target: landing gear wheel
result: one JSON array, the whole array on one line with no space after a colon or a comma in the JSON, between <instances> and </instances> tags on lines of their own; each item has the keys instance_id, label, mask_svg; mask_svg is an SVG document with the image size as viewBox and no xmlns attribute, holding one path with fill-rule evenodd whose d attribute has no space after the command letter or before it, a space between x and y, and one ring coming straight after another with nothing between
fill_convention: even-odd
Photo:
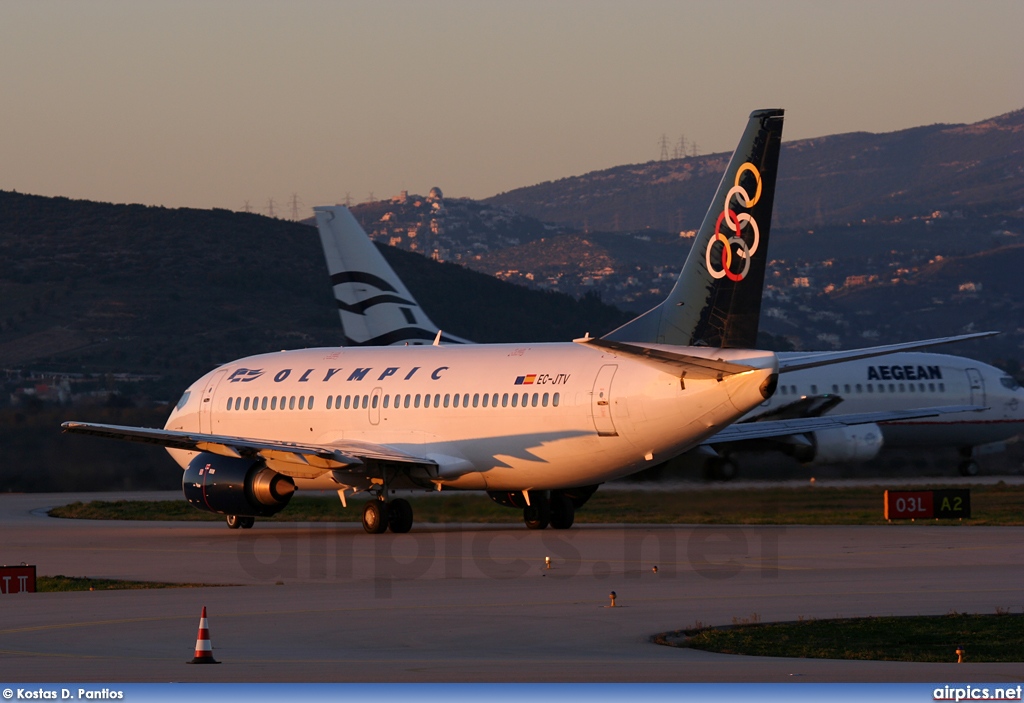
<instances>
[{"instance_id":1,"label":"landing gear wheel","mask_svg":"<svg viewBox=\"0 0 1024 703\"><path fill-rule=\"evenodd\" d=\"M226 523L229 529L239 529L242 525L242 518L236 515L226 515Z\"/></svg>"},{"instance_id":2,"label":"landing gear wheel","mask_svg":"<svg viewBox=\"0 0 1024 703\"><path fill-rule=\"evenodd\" d=\"M550 501L550 525L553 529L557 529L561 530L570 528L573 524L575 510L573 501L563 493L559 492L553 492Z\"/></svg>"},{"instance_id":3,"label":"landing gear wheel","mask_svg":"<svg viewBox=\"0 0 1024 703\"><path fill-rule=\"evenodd\" d=\"M388 527L388 506L383 501L377 500L371 500L365 504L362 519L362 523L365 531L370 534L380 534L386 531Z\"/></svg>"},{"instance_id":4,"label":"landing gear wheel","mask_svg":"<svg viewBox=\"0 0 1024 703\"><path fill-rule=\"evenodd\" d=\"M243 529L251 529L254 525L255 521L255 517L248 516L246 517L240 517L239 519L240 527Z\"/></svg>"},{"instance_id":5,"label":"landing gear wheel","mask_svg":"<svg viewBox=\"0 0 1024 703\"><path fill-rule=\"evenodd\" d=\"M539 494L533 501L533 504L523 509L524 521L527 527L532 530L540 530L544 529L549 525L550 519L550 507L548 501Z\"/></svg>"},{"instance_id":6,"label":"landing gear wheel","mask_svg":"<svg viewBox=\"0 0 1024 703\"><path fill-rule=\"evenodd\" d=\"M709 460L708 465L711 477L713 480L725 482L734 479L738 473L738 467L736 463L733 459L726 457Z\"/></svg>"},{"instance_id":7,"label":"landing gear wheel","mask_svg":"<svg viewBox=\"0 0 1024 703\"><path fill-rule=\"evenodd\" d=\"M391 501L388 505L389 517L389 528L394 533L408 533L412 527L413 521L413 510L409 502L400 498Z\"/></svg>"},{"instance_id":8,"label":"landing gear wheel","mask_svg":"<svg viewBox=\"0 0 1024 703\"><path fill-rule=\"evenodd\" d=\"M979 467L976 461L972 459L964 461L959 464L959 473L963 476L969 477L978 475Z\"/></svg>"}]
</instances>

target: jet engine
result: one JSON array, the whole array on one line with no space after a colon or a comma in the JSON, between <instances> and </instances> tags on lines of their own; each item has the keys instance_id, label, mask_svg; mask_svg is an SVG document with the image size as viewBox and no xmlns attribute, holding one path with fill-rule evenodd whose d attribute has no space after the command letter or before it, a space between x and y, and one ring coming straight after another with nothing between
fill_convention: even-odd
<instances>
[{"instance_id":1,"label":"jet engine","mask_svg":"<svg viewBox=\"0 0 1024 703\"><path fill-rule=\"evenodd\" d=\"M199 509L227 515L268 517L277 513L287 505L296 487L291 478L275 472L258 460L226 457L210 453L201 453L192 460L183 475L182 483L184 496L189 503Z\"/></svg>"},{"instance_id":2,"label":"jet engine","mask_svg":"<svg viewBox=\"0 0 1024 703\"><path fill-rule=\"evenodd\" d=\"M867 461L875 457L883 447L883 435L877 424L870 423L818 431L811 434L811 447L807 447L808 452L801 452L797 457L802 461L815 464L826 464Z\"/></svg>"}]
</instances>

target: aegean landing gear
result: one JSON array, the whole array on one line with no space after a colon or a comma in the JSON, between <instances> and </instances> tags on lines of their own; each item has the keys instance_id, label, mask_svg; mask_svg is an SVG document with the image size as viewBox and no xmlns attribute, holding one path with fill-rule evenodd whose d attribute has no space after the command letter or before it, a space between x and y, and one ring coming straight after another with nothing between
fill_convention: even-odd
<instances>
[{"instance_id":1,"label":"aegean landing gear","mask_svg":"<svg viewBox=\"0 0 1024 703\"><path fill-rule=\"evenodd\" d=\"M717 481L729 481L735 478L738 473L738 466L735 460L729 456L713 457L708 460L706 465L708 477Z\"/></svg>"},{"instance_id":2,"label":"aegean landing gear","mask_svg":"<svg viewBox=\"0 0 1024 703\"><path fill-rule=\"evenodd\" d=\"M979 466L977 462L974 458L974 452L972 447L967 447L960 450L961 461L958 467L960 475L968 477L975 476L979 473Z\"/></svg>"},{"instance_id":3,"label":"aegean landing gear","mask_svg":"<svg viewBox=\"0 0 1024 703\"><path fill-rule=\"evenodd\" d=\"M255 518L251 516L226 515L226 523L229 529L251 529L255 522Z\"/></svg>"}]
</instances>

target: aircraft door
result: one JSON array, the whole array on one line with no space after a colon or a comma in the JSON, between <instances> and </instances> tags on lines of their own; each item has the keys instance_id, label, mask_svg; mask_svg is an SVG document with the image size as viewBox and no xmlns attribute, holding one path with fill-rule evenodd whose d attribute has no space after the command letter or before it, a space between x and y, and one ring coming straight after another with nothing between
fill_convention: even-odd
<instances>
[{"instance_id":1,"label":"aircraft door","mask_svg":"<svg viewBox=\"0 0 1024 703\"><path fill-rule=\"evenodd\" d=\"M213 433L212 420L212 414L214 402L214 397L217 387L227 372L227 370L222 370L215 373L210 379L203 391L203 396L199 410L200 418L200 432L205 433Z\"/></svg>"},{"instance_id":2,"label":"aircraft door","mask_svg":"<svg viewBox=\"0 0 1024 703\"><path fill-rule=\"evenodd\" d=\"M369 414L369 420L371 425L378 425L380 421L380 415L382 399L382 389L379 387L373 389L370 399Z\"/></svg>"},{"instance_id":3,"label":"aircraft door","mask_svg":"<svg viewBox=\"0 0 1024 703\"><path fill-rule=\"evenodd\" d=\"M970 403L973 405L985 406L986 402L984 383L983 379L979 371L973 368L967 368L966 370L970 392Z\"/></svg>"},{"instance_id":4,"label":"aircraft door","mask_svg":"<svg viewBox=\"0 0 1024 703\"><path fill-rule=\"evenodd\" d=\"M614 375L617 369L617 365L609 364L601 367L595 380L592 393L592 411L595 427L599 436L618 436L612 417L611 392L610 392Z\"/></svg>"}]
</instances>

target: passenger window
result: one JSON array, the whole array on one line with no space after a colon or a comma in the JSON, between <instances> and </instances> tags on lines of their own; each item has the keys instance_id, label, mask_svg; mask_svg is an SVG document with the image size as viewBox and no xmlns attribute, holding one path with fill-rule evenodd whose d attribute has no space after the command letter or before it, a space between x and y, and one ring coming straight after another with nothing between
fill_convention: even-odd
<instances>
[{"instance_id":1,"label":"passenger window","mask_svg":"<svg viewBox=\"0 0 1024 703\"><path fill-rule=\"evenodd\" d=\"M267 408L268 402L268 398L264 396L261 400L261 410L266 410Z\"/></svg>"},{"instance_id":2,"label":"passenger window","mask_svg":"<svg viewBox=\"0 0 1024 703\"><path fill-rule=\"evenodd\" d=\"M553 396L552 403L554 407L558 407L559 405L560 398L560 394L556 392Z\"/></svg>"},{"instance_id":3,"label":"passenger window","mask_svg":"<svg viewBox=\"0 0 1024 703\"><path fill-rule=\"evenodd\" d=\"M367 395L362 396L362 409L367 409L368 407L368 401L369 399Z\"/></svg>"},{"instance_id":4,"label":"passenger window","mask_svg":"<svg viewBox=\"0 0 1024 703\"><path fill-rule=\"evenodd\" d=\"M866 389L868 393L872 393L873 391L873 384L867 384Z\"/></svg>"},{"instance_id":5,"label":"passenger window","mask_svg":"<svg viewBox=\"0 0 1024 703\"><path fill-rule=\"evenodd\" d=\"M378 407L379 399L380 399L379 395L373 395L372 398L372 408L376 409Z\"/></svg>"},{"instance_id":6,"label":"passenger window","mask_svg":"<svg viewBox=\"0 0 1024 703\"><path fill-rule=\"evenodd\" d=\"M338 394L335 398L335 408L339 410L342 408L342 396Z\"/></svg>"},{"instance_id":7,"label":"passenger window","mask_svg":"<svg viewBox=\"0 0 1024 703\"><path fill-rule=\"evenodd\" d=\"M856 387L856 393L862 393L862 385L860 384L856 384L855 389Z\"/></svg>"},{"instance_id":8,"label":"passenger window","mask_svg":"<svg viewBox=\"0 0 1024 703\"><path fill-rule=\"evenodd\" d=\"M436 408L440 407L441 398L441 394L435 394L434 397L433 403L433 407Z\"/></svg>"},{"instance_id":9,"label":"passenger window","mask_svg":"<svg viewBox=\"0 0 1024 703\"><path fill-rule=\"evenodd\" d=\"M352 396L346 395L344 399L344 407L346 410L351 408L350 407L351 397Z\"/></svg>"},{"instance_id":10,"label":"passenger window","mask_svg":"<svg viewBox=\"0 0 1024 703\"><path fill-rule=\"evenodd\" d=\"M521 407L528 407L529 399L529 393L522 393L521 402Z\"/></svg>"},{"instance_id":11,"label":"passenger window","mask_svg":"<svg viewBox=\"0 0 1024 703\"><path fill-rule=\"evenodd\" d=\"M542 401L541 403L543 407L547 407L548 405L549 399L549 395L548 393L544 393L542 397Z\"/></svg>"},{"instance_id":12,"label":"passenger window","mask_svg":"<svg viewBox=\"0 0 1024 703\"><path fill-rule=\"evenodd\" d=\"M509 396L507 392L502 395L502 407L507 407L508 403Z\"/></svg>"},{"instance_id":13,"label":"passenger window","mask_svg":"<svg viewBox=\"0 0 1024 703\"><path fill-rule=\"evenodd\" d=\"M443 407L447 408L449 407L450 399L450 394L445 394L444 397L443 403Z\"/></svg>"},{"instance_id":14,"label":"passenger window","mask_svg":"<svg viewBox=\"0 0 1024 703\"><path fill-rule=\"evenodd\" d=\"M844 384L844 392L848 394L851 393L851 386L848 384Z\"/></svg>"},{"instance_id":15,"label":"passenger window","mask_svg":"<svg viewBox=\"0 0 1024 703\"><path fill-rule=\"evenodd\" d=\"M463 393L462 402L464 408L469 407L469 394L468 393L464 394Z\"/></svg>"},{"instance_id":16,"label":"passenger window","mask_svg":"<svg viewBox=\"0 0 1024 703\"><path fill-rule=\"evenodd\" d=\"M781 395L788 395L787 387L783 385L779 389L781 393Z\"/></svg>"},{"instance_id":17,"label":"passenger window","mask_svg":"<svg viewBox=\"0 0 1024 703\"><path fill-rule=\"evenodd\" d=\"M924 383L920 383L918 384L919 388L919 392L921 392L921 393L925 392L925 385Z\"/></svg>"},{"instance_id":18,"label":"passenger window","mask_svg":"<svg viewBox=\"0 0 1024 703\"><path fill-rule=\"evenodd\" d=\"M895 393L895 384L889 384L889 392L891 393Z\"/></svg>"},{"instance_id":19,"label":"passenger window","mask_svg":"<svg viewBox=\"0 0 1024 703\"><path fill-rule=\"evenodd\" d=\"M303 411L305 402L305 397L301 396L299 396L298 401L298 409Z\"/></svg>"},{"instance_id":20,"label":"passenger window","mask_svg":"<svg viewBox=\"0 0 1024 703\"><path fill-rule=\"evenodd\" d=\"M411 396L410 394L406 394L404 400L404 408L409 408L410 406L410 402Z\"/></svg>"},{"instance_id":21,"label":"passenger window","mask_svg":"<svg viewBox=\"0 0 1024 703\"><path fill-rule=\"evenodd\" d=\"M812 383L811 388L811 393L816 395L818 392L817 385Z\"/></svg>"},{"instance_id":22,"label":"passenger window","mask_svg":"<svg viewBox=\"0 0 1024 703\"><path fill-rule=\"evenodd\" d=\"M797 395L798 393L797 388L795 385L791 385L790 388L791 392L793 395Z\"/></svg>"},{"instance_id":23,"label":"passenger window","mask_svg":"<svg viewBox=\"0 0 1024 703\"><path fill-rule=\"evenodd\" d=\"M491 399L491 406L493 407L497 407L498 405L498 393L493 393Z\"/></svg>"},{"instance_id":24,"label":"passenger window","mask_svg":"<svg viewBox=\"0 0 1024 703\"><path fill-rule=\"evenodd\" d=\"M295 396L291 396L290 398L289 396L289 410L294 410L295 408Z\"/></svg>"},{"instance_id":25,"label":"passenger window","mask_svg":"<svg viewBox=\"0 0 1024 703\"><path fill-rule=\"evenodd\" d=\"M272 410L276 410L277 408L277 397L275 396L271 398L271 402L270 409Z\"/></svg>"},{"instance_id":26,"label":"passenger window","mask_svg":"<svg viewBox=\"0 0 1024 703\"><path fill-rule=\"evenodd\" d=\"M899 392L905 392L905 388L903 383L900 383L899 386Z\"/></svg>"},{"instance_id":27,"label":"passenger window","mask_svg":"<svg viewBox=\"0 0 1024 703\"><path fill-rule=\"evenodd\" d=\"M833 384L832 389L832 390L834 394L838 394L839 392L839 387L837 384Z\"/></svg>"},{"instance_id":28,"label":"passenger window","mask_svg":"<svg viewBox=\"0 0 1024 703\"><path fill-rule=\"evenodd\" d=\"M329 395L326 402L326 407L327 411L332 409L333 398Z\"/></svg>"},{"instance_id":29,"label":"passenger window","mask_svg":"<svg viewBox=\"0 0 1024 703\"><path fill-rule=\"evenodd\" d=\"M386 410L389 406L389 395L385 395L383 401L383 406Z\"/></svg>"},{"instance_id":30,"label":"passenger window","mask_svg":"<svg viewBox=\"0 0 1024 703\"><path fill-rule=\"evenodd\" d=\"M944 383L939 383L938 385L939 391L944 393L945 391Z\"/></svg>"},{"instance_id":31,"label":"passenger window","mask_svg":"<svg viewBox=\"0 0 1024 703\"><path fill-rule=\"evenodd\" d=\"M248 411L250 403L250 398L246 397L244 401L244 404L243 409Z\"/></svg>"},{"instance_id":32,"label":"passenger window","mask_svg":"<svg viewBox=\"0 0 1024 703\"><path fill-rule=\"evenodd\" d=\"M929 392L935 392L935 385L934 383L930 383L928 384Z\"/></svg>"},{"instance_id":33,"label":"passenger window","mask_svg":"<svg viewBox=\"0 0 1024 703\"><path fill-rule=\"evenodd\" d=\"M884 393L885 391L885 385L883 384L879 384L878 387L878 392L880 393Z\"/></svg>"},{"instance_id":34,"label":"passenger window","mask_svg":"<svg viewBox=\"0 0 1024 703\"><path fill-rule=\"evenodd\" d=\"M458 408L460 405L460 394L456 393L453 398L453 407Z\"/></svg>"},{"instance_id":35,"label":"passenger window","mask_svg":"<svg viewBox=\"0 0 1024 703\"><path fill-rule=\"evenodd\" d=\"M514 393L512 395L512 401L511 403L512 407L517 407L518 399L518 394Z\"/></svg>"},{"instance_id":36,"label":"passenger window","mask_svg":"<svg viewBox=\"0 0 1024 703\"><path fill-rule=\"evenodd\" d=\"M307 408L308 410L312 410L314 406L314 396L309 396L307 404Z\"/></svg>"},{"instance_id":37,"label":"passenger window","mask_svg":"<svg viewBox=\"0 0 1024 703\"><path fill-rule=\"evenodd\" d=\"M911 384L908 384L908 391L912 393L915 392L915 386L913 383L909 383Z\"/></svg>"},{"instance_id":38,"label":"passenger window","mask_svg":"<svg viewBox=\"0 0 1024 703\"><path fill-rule=\"evenodd\" d=\"M490 394L484 393L482 396L482 406L484 407L488 407L489 395Z\"/></svg>"},{"instance_id":39,"label":"passenger window","mask_svg":"<svg viewBox=\"0 0 1024 703\"><path fill-rule=\"evenodd\" d=\"M232 410L233 406L233 399L229 397L227 400L227 404L226 408L228 411Z\"/></svg>"},{"instance_id":40,"label":"passenger window","mask_svg":"<svg viewBox=\"0 0 1024 703\"><path fill-rule=\"evenodd\" d=\"M416 393L414 401L414 407L419 409L421 400L421 395Z\"/></svg>"},{"instance_id":41,"label":"passenger window","mask_svg":"<svg viewBox=\"0 0 1024 703\"><path fill-rule=\"evenodd\" d=\"M532 396L532 404L531 402L532 407L537 407L539 399L539 394L537 393L533 393Z\"/></svg>"},{"instance_id":42,"label":"passenger window","mask_svg":"<svg viewBox=\"0 0 1024 703\"><path fill-rule=\"evenodd\" d=\"M473 395L473 402L472 404L474 408L478 407L479 403L479 395L478 393Z\"/></svg>"}]
</instances>

